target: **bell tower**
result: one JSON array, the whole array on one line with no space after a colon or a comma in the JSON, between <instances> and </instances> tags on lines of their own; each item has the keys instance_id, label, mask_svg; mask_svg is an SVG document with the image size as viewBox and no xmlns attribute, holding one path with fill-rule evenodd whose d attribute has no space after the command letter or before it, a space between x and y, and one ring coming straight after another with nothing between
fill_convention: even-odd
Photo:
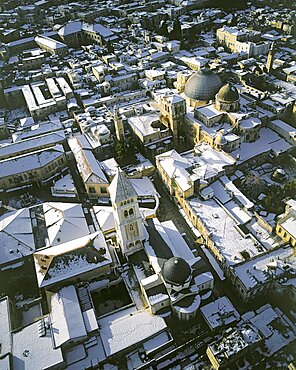
<instances>
[{"instance_id":1,"label":"bell tower","mask_svg":"<svg viewBox=\"0 0 296 370\"><path fill-rule=\"evenodd\" d=\"M117 106L115 104L114 109L114 120L116 136L117 140L122 143L124 142L125 138L124 128L122 118L120 114L119 115L119 110Z\"/></svg>"},{"instance_id":2,"label":"bell tower","mask_svg":"<svg viewBox=\"0 0 296 370\"><path fill-rule=\"evenodd\" d=\"M274 41L271 45L270 52L269 50L267 61L266 68L268 73L270 73L272 71L274 58L275 52L276 52L275 48L275 44Z\"/></svg>"},{"instance_id":3,"label":"bell tower","mask_svg":"<svg viewBox=\"0 0 296 370\"><path fill-rule=\"evenodd\" d=\"M109 191L114 213L115 224L118 242L122 252L125 256L129 255L143 248L142 242L145 240L143 223L139 208L137 197L137 194L130 180L127 178L122 170L118 168L117 172L109 187Z\"/></svg>"},{"instance_id":4,"label":"bell tower","mask_svg":"<svg viewBox=\"0 0 296 370\"><path fill-rule=\"evenodd\" d=\"M171 95L164 95L161 100L161 111L164 118L167 123L166 126L169 126L173 134L174 142L175 146L178 148L184 138L184 127L186 111L186 102L184 98L177 94Z\"/></svg>"}]
</instances>

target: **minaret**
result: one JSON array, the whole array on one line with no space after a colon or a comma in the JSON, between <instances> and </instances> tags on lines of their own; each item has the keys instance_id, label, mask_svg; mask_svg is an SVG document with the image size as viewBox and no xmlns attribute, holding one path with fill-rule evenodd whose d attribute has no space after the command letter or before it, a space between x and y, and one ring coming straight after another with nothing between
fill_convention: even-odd
<instances>
[{"instance_id":1,"label":"minaret","mask_svg":"<svg viewBox=\"0 0 296 370\"><path fill-rule=\"evenodd\" d=\"M109 191L114 213L115 224L118 242L122 252L125 256L129 255L143 248L142 242L144 241L144 228L140 212L137 198L137 194L130 180L127 178L122 170L118 168L117 172L109 187Z\"/></svg>"},{"instance_id":2,"label":"minaret","mask_svg":"<svg viewBox=\"0 0 296 370\"><path fill-rule=\"evenodd\" d=\"M271 45L271 47L268 55L266 67L268 73L270 73L272 71L274 56L276 51L275 49L275 45L274 41Z\"/></svg>"},{"instance_id":3,"label":"minaret","mask_svg":"<svg viewBox=\"0 0 296 370\"><path fill-rule=\"evenodd\" d=\"M114 109L114 120L116 135L117 140L122 143L124 142L125 138L124 128L122 118L120 114L119 115L119 110L117 106L115 104Z\"/></svg>"}]
</instances>

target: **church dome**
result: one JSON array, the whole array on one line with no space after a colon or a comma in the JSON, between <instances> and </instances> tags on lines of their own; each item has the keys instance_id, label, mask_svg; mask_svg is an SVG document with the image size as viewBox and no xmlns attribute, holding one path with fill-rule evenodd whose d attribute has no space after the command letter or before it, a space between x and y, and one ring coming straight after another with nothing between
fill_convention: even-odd
<instances>
[{"instance_id":1,"label":"church dome","mask_svg":"<svg viewBox=\"0 0 296 370\"><path fill-rule=\"evenodd\" d=\"M239 95L238 91L235 86L231 85L232 84L228 83L222 87L221 88L218 93L217 95L217 99L220 101L225 102L235 102L239 99Z\"/></svg>"},{"instance_id":2,"label":"church dome","mask_svg":"<svg viewBox=\"0 0 296 370\"><path fill-rule=\"evenodd\" d=\"M191 274L191 269L189 265L183 258L177 257L172 257L163 264L162 269L162 275L164 280L169 283L176 285L181 285L185 283L188 279Z\"/></svg>"},{"instance_id":3,"label":"church dome","mask_svg":"<svg viewBox=\"0 0 296 370\"><path fill-rule=\"evenodd\" d=\"M220 77L208 68L204 68L193 74L188 80L185 86L184 92L187 97L193 100L207 101L212 100L216 97L215 96L221 87L222 83Z\"/></svg>"}]
</instances>

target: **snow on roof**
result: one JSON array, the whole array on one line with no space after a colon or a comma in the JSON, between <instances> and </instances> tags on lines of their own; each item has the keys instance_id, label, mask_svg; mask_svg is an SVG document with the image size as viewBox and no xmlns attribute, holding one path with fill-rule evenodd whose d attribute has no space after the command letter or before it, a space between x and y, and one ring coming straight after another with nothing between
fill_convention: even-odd
<instances>
[{"instance_id":1,"label":"snow on roof","mask_svg":"<svg viewBox=\"0 0 296 370\"><path fill-rule=\"evenodd\" d=\"M223 204L224 204L230 200L232 198L225 188L219 180L218 180L211 184L211 187L214 191L215 197Z\"/></svg>"},{"instance_id":2,"label":"snow on roof","mask_svg":"<svg viewBox=\"0 0 296 370\"><path fill-rule=\"evenodd\" d=\"M196 155L193 150L182 155L173 150L166 152L156 157L158 162L170 178L175 180L182 190L185 191L192 186L192 181L199 178L208 179L217 175L220 171L223 172L225 166L230 165L235 163L235 160L226 155L221 152L216 151L206 144L201 144L196 147L200 155Z\"/></svg>"},{"instance_id":3,"label":"snow on roof","mask_svg":"<svg viewBox=\"0 0 296 370\"><path fill-rule=\"evenodd\" d=\"M166 235L166 241L171 249L174 256L177 257L181 257L187 261L187 262L195 260L195 257L190 248L181 235L179 231L173 222L173 221L169 220L171 221L166 221L161 223L161 224ZM157 223L156 225L156 230L157 228Z\"/></svg>"},{"instance_id":4,"label":"snow on roof","mask_svg":"<svg viewBox=\"0 0 296 370\"><path fill-rule=\"evenodd\" d=\"M238 222L242 224L246 224L248 222L252 219L252 216L238 205L235 201L230 201L224 204L225 208L229 211Z\"/></svg>"},{"instance_id":5,"label":"snow on roof","mask_svg":"<svg viewBox=\"0 0 296 370\"><path fill-rule=\"evenodd\" d=\"M231 34L235 36L239 36L247 34L245 33L247 32L238 29L237 27L232 27L224 26L217 31L223 31Z\"/></svg>"},{"instance_id":6,"label":"snow on roof","mask_svg":"<svg viewBox=\"0 0 296 370\"><path fill-rule=\"evenodd\" d=\"M90 233L81 204L73 203L48 202L43 204L44 216L45 221L49 240L49 244L52 246L70 241L86 235L91 234Z\"/></svg>"},{"instance_id":7,"label":"snow on roof","mask_svg":"<svg viewBox=\"0 0 296 370\"><path fill-rule=\"evenodd\" d=\"M112 179L115 175L117 170L116 170L119 165L118 164L115 159L116 158L109 158L109 159L102 161L101 164L102 168L107 175L108 177Z\"/></svg>"},{"instance_id":8,"label":"snow on roof","mask_svg":"<svg viewBox=\"0 0 296 370\"><path fill-rule=\"evenodd\" d=\"M262 338L255 327L249 324L245 324L234 330L227 331L226 335L212 343L209 346L218 364L222 364L232 358L236 358L240 356L241 351L246 351L246 348L252 346L256 343L260 342Z\"/></svg>"},{"instance_id":9,"label":"snow on roof","mask_svg":"<svg viewBox=\"0 0 296 370\"><path fill-rule=\"evenodd\" d=\"M102 267L112 263L111 257L103 235L100 231L50 248L43 249L34 254L34 260L37 279L39 286L44 287L73 277Z\"/></svg>"},{"instance_id":10,"label":"snow on roof","mask_svg":"<svg viewBox=\"0 0 296 370\"><path fill-rule=\"evenodd\" d=\"M114 219L113 208L110 206L94 206L93 209L95 213L97 221L101 230L104 232L109 232L107 231L115 230L115 223Z\"/></svg>"},{"instance_id":11,"label":"snow on roof","mask_svg":"<svg viewBox=\"0 0 296 370\"><path fill-rule=\"evenodd\" d=\"M63 131L61 122L57 121L55 122L48 122L39 124L35 126L29 130L26 130L18 131L12 135L13 139L14 142L26 139L31 137L40 136L48 133L52 133L58 131L59 134L62 134Z\"/></svg>"},{"instance_id":12,"label":"snow on roof","mask_svg":"<svg viewBox=\"0 0 296 370\"><path fill-rule=\"evenodd\" d=\"M0 161L0 170L1 176L6 177L12 176L26 172L35 170L44 167L51 162L64 155L64 150L62 145L58 144L51 148L39 150L31 153L18 156Z\"/></svg>"},{"instance_id":13,"label":"snow on roof","mask_svg":"<svg viewBox=\"0 0 296 370\"><path fill-rule=\"evenodd\" d=\"M55 348L59 347L69 341L76 340L83 337L86 337L87 334L78 298L76 291L75 286L71 285L63 288L51 296L50 306L51 306L50 314L52 335L53 335L54 343Z\"/></svg>"},{"instance_id":14,"label":"snow on roof","mask_svg":"<svg viewBox=\"0 0 296 370\"><path fill-rule=\"evenodd\" d=\"M71 34L80 32L82 28L82 22L80 21L73 21L69 22L57 32L61 36L66 36Z\"/></svg>"},{"instance_id":15,"label":"snow on roof","mask_svg":"<svg viewBox=\"0 0 296 370\"><path fill-rule=\"evenodd\" d=\"M108 184L107 178L101 168L100 163L96 159L93 154L91 150L85 149L82 148L82 143L79 138L70 138L68 142L71 149L74 154L78 169L80 174L82 178L85 183L90 183L94 182L97 183ZM81 138L86 138L81 135Z\"/></svg>"},{"instance_id":16,"label":"snow on roof","mask_svg":"<svg viewBox=\"0 0 296 370\"><path fill-rule=\"evenodd\" d=\"M131 198L137 197L137 194L130 180L126 176L124 172L119 168L118 167L117 172L117 173L113 179L109 187L110 198L111 198L112 203L116 203L128 200Z\"/></svg>"},{"instance_id":17,"label":"snow on roof","mask_svg":"<svg viewBox=\"0 0 296 370\"><path fill-rule=\"evenodd\" d=\"M224 176L221 177L220 180L224 185L226 189L227 190L247 209L249 209L253 207L254 205L254 203L249 200L234 184L228 177L224 175Z\"/></svg>"},{"instance_id":18,"label":"snow on roof","mask_svg":"<svg viewBox=\"0 0 296 370\"><path fill-rule=\"evenodd\" d=\"M296 136L296 128L293 127L285 122L281 120L272 120L271 123L272 124L280 128L286 132L292 134Z\"/></svg>"},{"instance_id":19,"label":"snow on roof","mask_svg":"<svg viewBox=\"0 0 296 370\"><path fill-rule=\"evenodd\" d=\"M277 352L288 344L295 340L296 331L294 326L284 314L277 308L273 309L269 304L265 309L260 312L259 313L257 309L257 315L250 319L251 324L255 326L260 332L264 338L265 344L268 350L268 356L272 355ZM282 328L279 330L278 328Z\"/></svg>"},{"instance_id":20,"label":"snow on roof","mask_svg":"<svg viewBox=\"0 0 296 370\"><path fill-rule=\"evenodd\" d=\"M47 47L54 50L58 49L67 48L68 48L67 45L61 42L55 40L51 38L44 36L37 36L36 35L35 40L41 47Z\"/></svg>"},{"instance_id":21,"label":"snow on roof","mask_svg":"<svg viewBox=\"0 0 296 370\"><path fill-rule=\"evenodd\" d=\"M195 108L197 112L208 118L211 118L221 116L226 113L216 109L214 104L210 104L205 106Z\"/></svg>"},{"instance_id":22,"label":"snow on roof","mask_svg":"<svg viewBox=\"0 0 296 370\"><path fill-rule=\"evenodd\" d=\"M282 248L270 251L269 253L258 257L252 260L246 262L240 265L234 266L235 275L239 278L241 282L247 289L251 289L274 278L278 276L284 275L285 270L283 266L290 266L296 272L296 260L293 256L293 249L290 247L286 248ZM274 262L274 266L270 269L267 266Z\"/></svg>"},{"instance_id":23,"label":"snow on roof","mask_svg":"<svg viewBox=\"0 0 296 370\"><path fill-rule=\"evenodd\" d=\"M128 122L129 124L135 132L140 134L143 137L150 135L152 135L157 132L159 132L159 128L155 127L153 127L153 123L158 122L159 122L159 113L147 113L139 116L135 116L131 117L128 118Z\"/></svg>"},{"instance_id":24,"label":"snow on roof","mask_svg":"<svg viewBox=\"0 0 296 370\"><path fill-rule=\"evenodd\" d=\"M11 366L10 356L8 355L4 356L6 357L1 357L0 360L0 367L1 369L10 370Z\"/></svg>"},{"instance_id":25,"label":"snow on roof","mask_svg":"<svg viewBox=\"0 0 296 370\"><path fill-rule=\"evenodd\" d=\"M240 163L258 155L265 152L272 151L278 154L287 150L293 146L287 142L283 139L275 132L268 128L262 128L260 131L260 137L254 143L250 143L242 142L240 149L231 152L231 156L235 157L239 156L238 162Z\"/></svg>"},{"instance_id":26,"label":"snow on roof","mask_svg":"<svg viewBox=\"0 0 296 370\"><path fill-rule=\"evenodd\" d=\"M189 161L185 158L182 157L177 151L173 149L157 156L156 157L159 162L170 178L173 178L176 168L181 168L185 169L189 167L190 165Z\"/></svg>"},{"instance_id":27,"label":"snow on roof","mask_svg":"<svg viewBox=\"0 0 296 370\"><path fill-rule=\"evenodd\" d=\"M175 304L174 305L174 309L179 313L184 313L189 315L195 312L196 312L199 307L201 302L201 298L199 294L195 294L197 295L186 296L188 297L183 298L180 300Z\"/></svg>"},{"instance_id":28,"label":"snow on roof","mask_svg":"<svg viewBox=\"0 0 296 370\"><path fill-rule=\"evenodd\" d=\"M231 216L213 199L202 201L196 198L189 200L190 205L194 212L206 226L208 230L211 234L211 238L221 255L225 258L225 262L229 265L236 264L245 260L244 254L248 254L251 258L259 254L257 247L253 239L244 236L238 231L237 224Z\"/></svg>"},{"instance_id":29,"label":"snow on roof","mask_svg":"<svg viewBox=\"0 0 296 370\"><path fill-rule=\"evenodd\" d=\"M92 308L88 310L83 312L83 317L86 329L88 333L89 333L98 329L98 325L95 314L94 309L93 310Z\"/></svg>"},{"instance_id":30,"label":"snow on roof","mask_svg":"<svg viewBox=\"0 0 296 370\"><path fill-rule=\"evenodd\" d=\"M90 32L94 32L98 34L104 38L108 38L107 39L114 36L114 33L109 29L102 25L98 23L94 24L83 23L82 28L82 30Z\"/></svg>"},{"instance_id":31,"label":"snow on roof","mask_svg":"<svg viewBox=\"0 0 296 370\"><path fill-rule=\"evenodd\" d=\"M40 320L27 326L20 330L13 333L13 370L33 370L48 369L54 367L58 367L64 364L63 354L60 348L54 350L53 346L52 337L50 331L46 330L46 335L39 337L40 327Z\"/></svg>"},{"instance_id":32,"label":"snow on roof","mask_svg":"<svg viewBox=\"0 0 296 370\"><path fill-rule=\"evenodd\" d=\"M53 197L54 196L61 197L75 197L77 193L73 178L70 174L68 174L63 177L55 182L52 188L51 188Z\"/></svg>"},{"instance_id":33,"label":"snow on roof","mask_svg":"<svg viewBox=\"0 0 296 370\"><path fill-rule=\"evenodd\" d=\"M148 196L152 196L158 194L152 182L149 178L145 176L145 177L139 179L133 178L130 179L131 182L136 191L138 196L143 197Z\"/></svg>"},{"instance_id":34,"label":"snow on roof","mask_svg":"<svg viewBox=\"0 0 296 370\"><path fill-rule=\"evenodd\" d=\"M10 316L9 299L10 298L6 297L0 300L0 319L1 323L0 328L0 357L1 357L11 352L12 345L11 328ZM1 363L0 366L1 368Z\"/></svg>"},{"instance_id":35,"label":"snow on roof","mask_svg":"<svg viewBox=\"0 0 296 370\"><path fill-rule=\"evenodd\" d=\"M240 315L239 314L230 301L225 295L212 302L202 307L201 308L201 312L206 321L212 330L222 326L231 324L239 320Z\"/></svg>"},{"instance_id":36,"label":"snow on roof","mask_svg":"<svg viewBox=\"0 0 296 370\"><path fill-rule=\"evenodd\" d=\"M165 331L167 327L165 322L161 317L152 315L144 310L142 311L135 311L124 316L124 311L121 311L122 315L110 315L105 318L99 319L100 333L105 351L107 357L129 348L133 346L141 344L144 341L153 337L161 332Z\"/></svg>"},{"instance_id":37,"label":"snow on roof","mask_svg":"<svg viewBox=\"0 0 296 370\"><path fill-rule=\"evenodd\" d=\"M149 339L143 343L144 351L145 349L146 353L152 352L157 348L161 347L163 345L168 344L166 343L172 339L170 334L166 331L155 336L151 339Z\"/></svg>"},{"instance_id":38,"label":"snow on roof","mask_svg":"<svg viewBox=\"0 0 296 370\"><path fill-rule=\"evenodd\" d=\"M30 212L28 208L14 211L7 213L0 217L0 265L22 258L22 257L31 255L35 250L35 245L34 238L31 221Z\"/></svg>"},{"instance_id":39,"label":"snow on roof","mask_svg":"<svg viewBox=\"0 0 296 370\"><path fill-rule=\"evenodd\" d=\"M25 152L30 152L36 151L36 147L41 148L52 146L57 143L61 142L65 139L65 135L62 130L56 132L47 134L37 137L35 137L16 142L8 145L4 145L0 147L0 159L4 159L10 157L10 158L16 155L19 155Z\"/></svg>"}]
</instances>

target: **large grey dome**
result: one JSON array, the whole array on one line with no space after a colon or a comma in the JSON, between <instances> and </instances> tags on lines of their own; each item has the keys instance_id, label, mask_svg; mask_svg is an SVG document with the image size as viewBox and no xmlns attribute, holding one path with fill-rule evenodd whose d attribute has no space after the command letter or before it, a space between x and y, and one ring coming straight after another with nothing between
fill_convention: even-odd
<instances>
[{"instance_id":1,"label":"large grey dome","mask_svg":"<svg viewBox=\"0 0 296 370\"><path fill-rule=\"evenodd\" d=\"M204 68L195 73L190 77L185 85L184 94L189 98L193 100L197 100L204 101L214 100L215 96L223 84L219 76L217 75L208 68Z\"/></svg>"},{"instance_id":2,"label":"large grey dome","mask_svg":"<svg viewBox=\"0 0 296 370\"><path fill-rule=\"evenodd\" d=\"M162 274L163 278L166 282L171 283L177 285L181 285L185 283L191 274L191 269L187 262L182 258L178 257L172 257L165 262L162 267Z\"/></svg>"}]
</instances>

